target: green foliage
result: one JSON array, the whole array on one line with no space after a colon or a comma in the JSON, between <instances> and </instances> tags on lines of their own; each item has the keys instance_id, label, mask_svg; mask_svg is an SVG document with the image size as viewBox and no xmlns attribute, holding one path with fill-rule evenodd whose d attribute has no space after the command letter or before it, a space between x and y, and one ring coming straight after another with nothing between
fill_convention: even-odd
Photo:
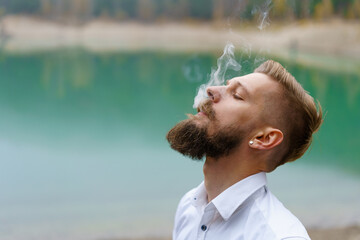
<instances>
[{"instance_id":1,"label":"green foliage","mask_svg":"<svg viewBox=\"0 0 360 240\"><path fill-rule=\"evenodd\" d=\"M206 19L211 19L212 15L212 13L213 1L205 0L199 0L195 1L189 1L190 16L195 18Z\"/></svg>"},{"instance_id":2,"label":"green foliage","mask_svg":"<svg viewBox=\"0 0 360 240\"><path fill-rule=\"evenodd\" d=\"M322 2L317 4L315 7L314 15L316 19L323 19L330 18L333 14L333 5L331 0L323 0Z\"/></svg>"},{"instance_id":3,"label":"green foliage","mask_svg":"<svg viewBox=\"0 0 360 240\"><path fill-rule=\"evenodd\" d=\"M17 14L23 13L28 14L34 14L39 12L41 6L40 1L41 0L30 0L32 1L26 0L0 0L0 8L4 8L6 11L7 12Z\"/></svg>"},{"instance_id":4,"label":"green foliage","mask_svg":"<svg viewBox=\"0 0 360 240\"><path fill-rule=\"evenodd\" d=\"M46 17L52 16L55 14L63 16L65 19L68 15L83 18L79 9L86 9L87 15L86 20L89 17L96 18L101 16L117 19L123 19L147 21L155 21L161 19L171 19L175 20L194 19L209 21L210 20L225 20L228 18L242 20L256 20L259 12L264 11L264 8L270 0L177 0L30 0L0 0L0 9L4 9L5 13L10 14L28 14L37 15L41 14ZM286 20L310 18L320 19L326 19L334 16L348 18L360 18L360 5L359 0L272 0L270 7L270 15L272 20Z\"/></svg>"}]
</instances>

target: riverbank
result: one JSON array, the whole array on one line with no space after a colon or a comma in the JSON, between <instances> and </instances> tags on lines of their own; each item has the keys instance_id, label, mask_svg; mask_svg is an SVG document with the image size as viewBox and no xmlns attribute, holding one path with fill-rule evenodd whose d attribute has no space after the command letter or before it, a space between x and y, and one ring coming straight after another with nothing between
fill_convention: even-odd
<instances>
[{"instance_id":1,"label":"riverbank","mask_svg":"<svg viewBox=\"0 0 360 240\"><path fill-rule=\"evenodd\" d=\"M360 226L353 226L344 228L320 229L310 229L308 232L312 240L360 240ZM110 239L105 239L107 240L171 240L171 237L167 238L130 238Z\"/></svg>"},{"instance_id":2,"label":"riverbank","mask_svg":"<svg viewBox=\"0 0 360 240\"><path fill-rule=\"evenodd\" d=\"M309 234L312 240L360 240L360 226L352 226L350 227L342 228L322 229L311 229L309 230Z\"/></svg>"},{"instance_id":3,"label":"riverbank","mask_svg":"<svg viewBox=\"0 0 360 240\"><path fill-rule=\"evenodd\" d=\"M5 52L13 54L40 51L46 51L72 47L80 47L88 51L99 53L121 51L156 51L179 52L193 52L197 53L213 51L221 52L228 41L232 42L237 49L249 54L255 54L259 53L288 60L295 60L300 63L334 71L346 69L350 72L357 72L360 61L360 22L335 19L327 22L300 22L283 25L273 24L261 31L255 26L247 25L230 27L224 27L208 23L195 23L191 24L177 23L142 24L134 22L115 22L97 19L81 26L63 25L39 19L23 16L6 16L1 20L0 46Z\"/></svg>"},{"instance_id":4,"label":"riverbank","mask_svg":"<svg viewBox=\"0 0 360 240\"><path fill-rule=\"evenodd\" d=\"M345 228L323 229L311 229L308 231L310 236L312 240L360 240L360 226L352 226L350 227ZM130 238L110 239L106 239L107 240L171 240L171 237L167 238L153 238L149 237L151 238ZM105 239L101 239L101 240L105 240Z\"/></svg>"},{"instance_id":5,"label":"riverbank","mask_svg":"<svg viewBox=\"0 0 360 240\"><path fill-rule=\"evenodd\" d=\"M327 22L296 22L284 25L274 24L262 31L255 26L246 25L229 28L207 23L186 24L182 23L141 24L134 22L114 22L102 20L93 20L82 26L63 25L39 19L23 16L7 16L2 19L2 27L1 34L7 38L7 42L3 48L8 51L41 50L52 48L76 46L80 45L94 51L138 50L151 49L158 49L174 51L207 51L222 50L225 42L230 41L252 50L272 52L281 52L285 50L342 56L360 59L360 22L335 19Z\"/></svg>"}]
</instances>

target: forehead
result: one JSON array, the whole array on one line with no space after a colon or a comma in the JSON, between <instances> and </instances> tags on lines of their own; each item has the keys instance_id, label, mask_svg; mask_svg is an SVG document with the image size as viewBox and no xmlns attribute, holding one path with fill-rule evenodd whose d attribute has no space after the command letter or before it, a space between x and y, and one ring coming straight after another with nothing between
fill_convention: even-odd
<instances>
[{"instance_id":1,"label":"forehead","mask_svg":"<svg viewBox=\"0 0 360 240\"><path fill-rule=\"evenodd\" d=\"M234 78L228 81L230 82L228 83L237 82L249 91L250 93L254 94L258 92L259 91L269 91L274 90L277 88L278 84L277 82L267 75L262 73L252 73L250 74Z\"/></svg>"}]
</instances>

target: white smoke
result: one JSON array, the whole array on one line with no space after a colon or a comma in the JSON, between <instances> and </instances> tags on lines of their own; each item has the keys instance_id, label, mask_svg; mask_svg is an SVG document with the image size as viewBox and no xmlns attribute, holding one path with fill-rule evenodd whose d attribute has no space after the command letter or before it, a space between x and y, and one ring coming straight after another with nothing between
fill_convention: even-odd
<instances>
[{"instance_id":1,"label":"white smoke","mask_svg":"<svg viewBox=\"0 0 360 240\"><path fill-rule=\"evenodd\" d=\"M199 87L198 92L194 100L193 108L197 108L201 102L207 98L206 89L210 86L216 86L223 85L225 81L225 76L226 72L230 69L236 71L240 71L242 67L235 59L234 54L235 46L231 43L229 43L225 46L223 55L217 60L217 69L212 69L209 81ZM271 7L272 0L264 0L262 4L257 6L252 10L252 14L258 14L258 27L260 31L264 30L268 26L270 25L269 14ZM243 54L247 55L247 59L251 57L251 44L245 42L243 43L244 47L242 48ZM265 57L260 54L263 50L262 48L259 54L255 57L254 64L257 65L262 62L265 61ZM227 22L229 29L232 33L230 17ZM242 6L242 0L239 0L239 6ZM240 8L235 11L239 12Z\"/></svg>"},{"instance_id":2,"label":"white smoke","mask_svg":"<svg viewBox=\"0 0 360 240\"><path fill-rule=\"evenodd\" d=\"M182 71L185 77L191 82L199 82L204 79L203 73L204 73L203 69L201 67L201 62L197 56L192 56L182 67Z\"/></svg>"},{"instance_id":3,"label":"white smoke","mask_svg":"<svg viewBox=\"0 0 360 240\"><path fill-rule=\"evenodd\" d=\"M265 0L263 4L254 8L252 11L252 14L254 14L258 13L258 27L260 30L261 31L270 25L269 14L271 7L272 0Z\"/></svg>"},{"instance_id":4,"label":"white smoke","mask_svg":"<svg viewBox=\"0 0 360 240\"><path fill-rule=\"evenodd\" d=\"M194 100L194 105L192 107L197 108L200 103L205 99L207 98L207 94L206 91L207 87L212 86L219 86L224 84L225 80L225 75L228 69L234 70L235 71L239 71L241 70L241 66L235 59L234 52L235 48L233 44L229 43L225 46L223 55L217 60L217 67L216 69L212 69L209 81L207 83L203 84L199 87L198 92Z\"/></svg>"}]
</instances>

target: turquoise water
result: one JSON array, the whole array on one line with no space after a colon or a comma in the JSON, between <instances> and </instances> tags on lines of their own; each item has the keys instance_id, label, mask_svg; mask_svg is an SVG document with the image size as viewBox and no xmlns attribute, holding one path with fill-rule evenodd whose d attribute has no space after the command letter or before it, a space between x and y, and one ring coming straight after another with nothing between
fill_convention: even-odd
<instances>
[{"instance_id":1,"label":"turquoise water","mask_svg":"<svg viewBox=\"0 0 360 240\"><path fill-rule=\"evenodd\" d=\"M191 107L197 88L207 76L220 53L196 54L187 53L143 52L91 53L81 49L64 49L49 52L14 54L0 53L0 179L0 239L100 239L130 236L170 236L176 204L183 194L202 180L202 163L190 161L170 149L165 139L166 132L177 122L185 118L185 113L194 111ZM299 161L283 166L269 176L271 190L308 226L320 226L324 227L360 223L360 152L358 137L360 133L360 73L317 68L283 61L286 66L312 95L318 98L326 112L326 118L322 128L315 138L311 150ZM241 59L243 69L239 74L252 72L254 59Z\"/></svg>"}]
</instances>

